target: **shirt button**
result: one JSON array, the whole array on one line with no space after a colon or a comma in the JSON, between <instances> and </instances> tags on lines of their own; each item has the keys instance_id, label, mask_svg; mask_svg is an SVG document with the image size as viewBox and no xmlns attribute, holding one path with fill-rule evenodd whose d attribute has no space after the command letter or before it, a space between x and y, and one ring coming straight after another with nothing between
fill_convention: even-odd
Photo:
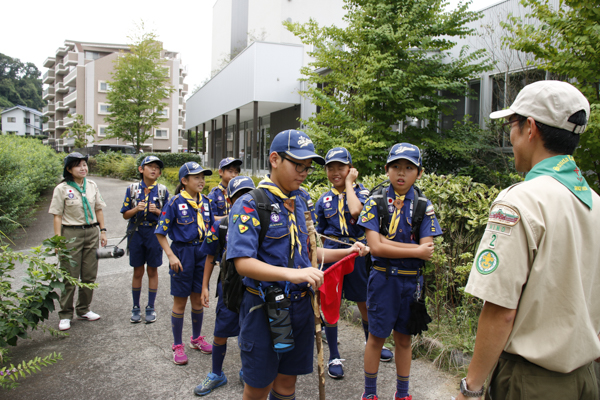
<instances>
[{"instance_id":1,"label":"shirt button","mask_svg":"<svg viewBox=\"0 0 600 400\"><path fill-rule=\"evenodd\" d=\"M399 232L402 232L402 229L399 229Z\"/></svg>"},{"instance_id":2,"label":"shirt button","mask_svg":"<svg viewBox=\"0 0 600 400\"><path fill-rule=\"evenodd\" d=\"M401 214L403 214L403 211L401 211Z\"/></svg>"}]
</instances>

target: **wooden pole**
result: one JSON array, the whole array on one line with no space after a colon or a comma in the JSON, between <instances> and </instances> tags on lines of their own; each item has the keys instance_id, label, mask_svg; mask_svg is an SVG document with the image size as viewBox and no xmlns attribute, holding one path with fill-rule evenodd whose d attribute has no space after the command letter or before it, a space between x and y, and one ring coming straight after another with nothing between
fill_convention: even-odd
<instances>
[{"instance_id":1,"label":"wooden pole","mask_svg":"<svg viewBox=\"0 0 600 400\"><path fill-rule=\"evenodd\" d=\"M320 307L320 292L315 288L315 294L312 298L312 306L314 311L315 323L315 338L316 342L318 363L319 383L319 400L325 400L325 378L324 357L322 339L322 331ZM317 255L316 230L315 230L310 211L306 211L305 214L306 223L309 235L311 247L310 258L312 267L318 268Z\"/></svg>"}]
</instances>

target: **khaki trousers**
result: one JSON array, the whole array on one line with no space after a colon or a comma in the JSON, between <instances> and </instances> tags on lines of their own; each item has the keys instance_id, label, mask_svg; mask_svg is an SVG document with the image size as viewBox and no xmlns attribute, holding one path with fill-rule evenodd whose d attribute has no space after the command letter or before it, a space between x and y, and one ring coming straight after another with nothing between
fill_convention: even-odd
<instances>
[{"instance_id":1,"label":"khaki trousers","mask_svg":"<svg viewBox=\"0 0 600 400\"><path fill-rule=\"evenodd\" d=\"M96 279L98 267L98 261L96 257L96 251L99 246L99 229L95 227L84 229L69 228L62 226L61 235L69 239L76 238L74 242L67 244L67 248L72 249L71 253L72 259L77 263L74 267L70 265L68 261L62 261L60 266L64 269L74 278L78 279L84 283L94 283ZM72 319L74 310L73 303L76 286L70 284L65 280L65 287L61 294L59 302L61 309L59 313L60 319ZM76 309L77 316L85 315L90 310L93 294L93 290L85 288L79 288Z\"/></svg>"},{"instance_id":2,"label":"khaki trousers","mask_svg":"<svg viewBox=\"0 0 600 400\"><path fill-rule=\"evenodd\" d=\"M598 388L592 362L569 373L561 373L548 370L534 364L518 356L503 353L493 373L489 390L486 396L486 400L579 400L598 400Z\"/></svg>"}]
</instances>

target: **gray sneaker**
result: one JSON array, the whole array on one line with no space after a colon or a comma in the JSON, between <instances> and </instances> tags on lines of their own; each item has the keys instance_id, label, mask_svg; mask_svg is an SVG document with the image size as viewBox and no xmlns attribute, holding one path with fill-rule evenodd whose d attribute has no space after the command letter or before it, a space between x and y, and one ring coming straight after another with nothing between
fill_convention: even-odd
<instances>
[{"instance_id":1,"label":"gray sneaker","mask_svg":"<svg viewBox=\"0 0 600 400\"><path fill-rule=\"evenodd\" d=\"M155 309L153 307L147 306L145 310L145 321L147 324L155 322L157 318L156 315Z\"/></svg>"},{"instance_id":2,"label":"gray sneaker","mask_svg":"<svg viewBox=\"0 0 600 400\"><path fill-rule=\"evenodd\" d=\"M226 384L227 379L222 371L221 375L217 375L211 372L209 373L204 381L194 389L194 394L198 396L202 396L206 395L210 393L215 389Z\"/></svg>"},{"instance_id":3,"label":"gray sneaker","mask_svg":"<svg viewBox=\"0 0 600 400\"><path fill-rule=\"evenodd\" d=\"M141 321L141 312L140 307L137 306L132 308L132 312L130 320L131 323L140 323Z\"/></svg>"}]
</instances>

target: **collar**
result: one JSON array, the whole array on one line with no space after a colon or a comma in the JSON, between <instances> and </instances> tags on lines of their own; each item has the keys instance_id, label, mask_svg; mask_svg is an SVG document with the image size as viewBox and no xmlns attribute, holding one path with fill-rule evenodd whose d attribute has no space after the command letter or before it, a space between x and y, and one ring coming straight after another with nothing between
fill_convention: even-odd
<instances>
[{"instance_id":1,"label":"collar","mask_svg":"<svg viewBox=\"0 0 600 400\"><path fill-rule=\"evenodd\" d=\"M411 187L408 191L405 196L405 201L407 200L411 200L411 202L414 198L414 189L412 185ZM396 194L392 185L390 184L388 188L387 195L388 198L392 198L393 199L395 198Z\"/></svg>"}]
</instances>

